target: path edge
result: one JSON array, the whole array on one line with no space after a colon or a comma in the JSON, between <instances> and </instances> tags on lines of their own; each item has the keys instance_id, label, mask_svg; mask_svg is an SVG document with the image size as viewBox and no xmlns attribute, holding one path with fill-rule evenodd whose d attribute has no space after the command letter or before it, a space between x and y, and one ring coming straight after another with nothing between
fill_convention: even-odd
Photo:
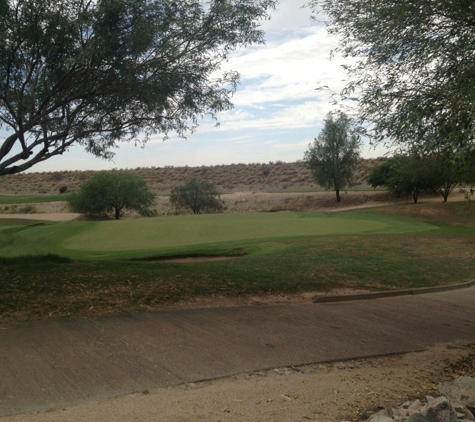
<instances>
[{"instance_id":1,"label":"path edge","mask_svg":"<svg viewBox=\"0 0 475 422\"><path fill-rule=\"evenodd\" d=\"M433 293L448 291L472 287L475 285L475 278L467 282L457 284L437 286L417 288L405 289L386 291L382 291L362 293L353 294L316 296L313 300L313 303L328 303L361 300L367 300L392 297Z\"/></svg>"}]
</instances>

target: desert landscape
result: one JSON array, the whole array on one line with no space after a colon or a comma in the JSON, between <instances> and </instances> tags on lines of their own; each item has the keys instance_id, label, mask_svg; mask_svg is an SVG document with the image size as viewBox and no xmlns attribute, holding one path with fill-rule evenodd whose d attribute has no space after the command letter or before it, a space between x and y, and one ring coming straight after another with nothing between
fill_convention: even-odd
<instances>
[{"instance_id":1,"label":"desert landscape","mask_svg":"<svg viewBox=\"0 0 475 422\"><path fill-rule=\"evenodd\" d=\"M149 168L124 169L140 176L146 180L151 190L158 195L168 194L172 188L185 182L192 177L206 180L214 184L221 193L273 191L315 190L317 188L308 167L303 161L290 163L280 162L238 164L192 167L176 167L172 166ZM0 180L0 194L29 195L44 195L59 194L60 186L66 186L68 191L77 189L96 172L92 171L57 171L53 172L32 172L3 176ZM373 167L384 162L385 158L381 157L374 159L360 159L354 177L354 188L369 188L366 178Z\"/></svg>"}]
</instances>

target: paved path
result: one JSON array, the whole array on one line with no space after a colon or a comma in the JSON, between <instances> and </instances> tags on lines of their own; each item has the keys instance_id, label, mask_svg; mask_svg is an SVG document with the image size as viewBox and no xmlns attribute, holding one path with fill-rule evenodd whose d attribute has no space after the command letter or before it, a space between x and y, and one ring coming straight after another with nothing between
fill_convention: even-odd
<instances>
[{"instance_id":1,"label":"paved path","mask_svg":"<svg viewBox=\"0 0 475 422\"><path fill-rule=\"evenodd\" d=\"M149 389L247 372L259 369L422 350L438 343L453 341L475 342L475 287L447 292L380 299L330 303L181 310L108 317L10 324L0 324L0 416L35 410L52 408Z\"/></svg>"}]
</instances>

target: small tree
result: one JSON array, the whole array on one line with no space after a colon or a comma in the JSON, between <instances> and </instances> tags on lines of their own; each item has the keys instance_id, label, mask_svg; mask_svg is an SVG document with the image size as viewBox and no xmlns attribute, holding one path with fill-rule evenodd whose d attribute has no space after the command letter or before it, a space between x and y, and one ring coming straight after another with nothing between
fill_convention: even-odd
<instances>
[{"instance_id":1,"label":"small tree","mask_svg":"<svg viewBox=\"0 0 475 422\"><path fill-rule=\"evenodd\" d=\"M340 190L350 185L359 156L360 140L354 121L342 112L338 112L335 119L334 114L329 113L324 121L324 126L318 137L314 140L314 144L309 146L309 150L305 152L304 159L307 163L317 183L327 189L334 188L336 195L336 201L340 203Z\"/></svg>"},{"instance_id":2,"label":"small tree","mask_svg":"<svg viewBox=\"0 0 475 422\"><path fill-rule=\"evenodd\" d=\"M437 153L427 157L427 167L430 174L430 182L438 193L442 195L443 199L443 202L447 202L449 195L457 185L463 181L464 177L464 172L463 174L464 167L458 163L457 156L450 152L446 153Z\"/></svg>"},{"instance_id":3,"label":"small tree","mask_svg":"<svg viewBox=\"0 0 475 422\"><path fill-rule=\"evenodd\" d=\"M437 183L433 177L428 159L415 156L416 155L397 155L389 159L384 163L374 168L368 179L369 182L373 188L380 186L385 186L394 197L398 198L411 196L414 203L417 203L419 194L424 191L435 191L437 188Z\"/></svg>"},{"instance_id":4,"label":"small tree","mask_svg":"<svg viewBox=\"0 0 475 422\"><path fill-rule=\"evenodd\" d=\"M412 196L414 203L417 203L419 194L424 191L429 192L436 192L442 195L444 202L447 202L448 197L456 186L468 178L463 166L459 165L456 161L456 155L449 153L435 153L428 156L406 155L399 155L392 157L382 164L374 168L369 176L368 181L372 187L385 186L394 197Z\"/></svg>"},{"instance_id":5,"label":"small tree","mask_svg":"<svg viewBox=\"0 0 475 422\"><path fill-rule=\"evenodd\" d=\"M170 197L170 201L177 211L182 208L189 209L195 214L219 212L224 212L224 205L216 188L212 183L194 178L192 178L187 181L185 185L179 186L172 189Z\"/></svg>"},{"instance_id":6,"label":"small tree","mask_svg":"<svg viewBox=\"0 0 475 422\"><path fill-rule=\"evenodd\" d=\"M149 207L153 204L155 196L149 189L144 179L131 173L114 170L101 172L95 175L82 185L79 191L72 193L69 198L69 204L71 209L75 212L81 213L92 216L104 216L113 215L115 219L119 219L122 214L124 209L135 211L143 215L152 215Z\"/></svg>"}]
</instances>

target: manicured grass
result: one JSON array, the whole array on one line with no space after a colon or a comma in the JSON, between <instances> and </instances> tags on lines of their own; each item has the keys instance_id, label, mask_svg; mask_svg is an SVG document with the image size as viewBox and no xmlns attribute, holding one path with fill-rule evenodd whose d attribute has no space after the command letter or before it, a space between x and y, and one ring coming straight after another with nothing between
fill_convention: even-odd
<instances>
[{"instance_id":1,"label":"manicured grass","mask_svg":"<svg viewBox=\"0 0 475 422\"><path fill-rule=\"evenodd\" d=\"M312 213L292 213L260 213L204 215L191 215L133 220L98 222L91 225L87 229L63 242L64 247L71 250L103 252L109 251L150 250L239 241L250 241L279 238L332 235L374 233L395 233L431 230L437 227L417 221L368 213L334 214ZM27 235L36 236L30 230Z\"/></svg>"},{"instance_id":2,"label":"manicured grass","mask_svg":"<svg viewBox=\"0 0 475 422\"><path fill-rule=\"evenodd\" d=\"M318 216L294 214L295 221L285 213L281 214L284 225L314 224L318 221L327 226L351 221L350 229L362 222L372 221L378 224L361 232L343 233L283 235L230 240L225 242L183 246L106 253L106 259L91 259L100 252L74 250L78 257L82 256L88 260L66 262L26 257L16 262L0 262L0 318L4 320L16 320L89 315L150 310L157 305L195 297L220 295L233 296L293 293L304 291L323 292L339 287L371 289L388 289L426 286L467 281L475 277L475 227L468 225L450 225L448 214L456 214L457 220L471 217L473 212L462 203L448 211L442 204L421 204L411 208L386 207L380 211L364 211ZM78 242L85 233L104 234L102 224L92 223L59 223L33 227L7 226L0 227L0 236L9 233L10 241L6 243L0 240L0 254L16 248L16 255L20 255L22 248L42 250L62 254L67 250L53 245L64 237ZM182 263L159 261L133 261L113 258L123 258L172 255L216 255L242 255L225 261L207 261ZM413 213L419 206L426 223L393 215ZM179 228L182 217L162 218L174 222ZM281 213L261 214L271 220ZM25 247L36 241L35 248Z\"/></svg>"},{"instance_id":3,"label":"manicured grass","mask_svg":"<svg viewBox=\"0 0 475 422\"><path fill-rule=\"evenodd\" d=\"M54 253L69 256L76 259L119 259L174 255L235 255L235 249L239 250L252 244L262 245L264 241L302 237L338 235L382 233L403 233L434 230L436 226L414 220L368 212L357 212L340 214L330 213L292 213L259 213L239 214L193 215L112 221L88 222L70 222L17 225L0 230L0 256L14 256L27 254Z\"/></svg>"},{"instance_id":4,"label":"manicured grass","mask_svg":"<svg viewBox=\"0 0 475 422\"><path fill-rule=\"evenodd\" d=\"M5 195L0 195L0 204L23 204L40 203L49 202L66 201L68 197L67 193L62 195L37 195L27 196Z\"/></svg>"}]
</instances>

